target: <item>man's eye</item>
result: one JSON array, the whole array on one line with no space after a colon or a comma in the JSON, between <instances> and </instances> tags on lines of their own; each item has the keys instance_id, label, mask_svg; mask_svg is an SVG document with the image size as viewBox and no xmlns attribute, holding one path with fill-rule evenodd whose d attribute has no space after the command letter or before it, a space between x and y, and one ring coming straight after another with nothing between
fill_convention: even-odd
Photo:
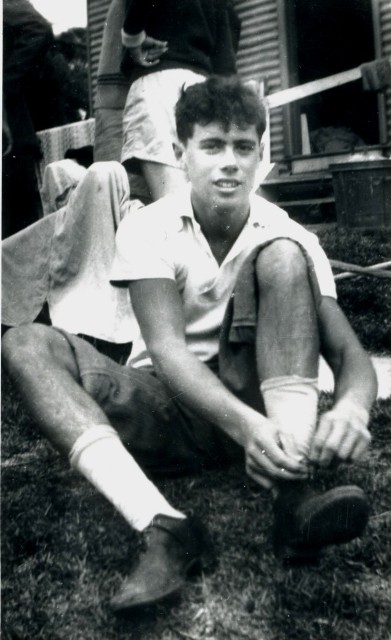
<instances>
[{"instance_id":1,"label":"man's eye","mask_svg":"<svg viewBox=\"0 0 391 640\"><path fill-rule=\"evenodd\" d=\"M253 151L254 147L252 144L246 143L242 143L238 145L237 146L237 150L241 153L250 153Z\"/></svg>"},{"instance_id":2,"label":"man's eye","mask_svg":"<svg viewBox=\"0 0 391 640\"><path fill-rule=\"evenodd\" d=\"M205 144L204 143L203 147L205 150L210 151L216 150L220 147L219 146L216 142L209 142Z\"/></svg>"}]
</instances>

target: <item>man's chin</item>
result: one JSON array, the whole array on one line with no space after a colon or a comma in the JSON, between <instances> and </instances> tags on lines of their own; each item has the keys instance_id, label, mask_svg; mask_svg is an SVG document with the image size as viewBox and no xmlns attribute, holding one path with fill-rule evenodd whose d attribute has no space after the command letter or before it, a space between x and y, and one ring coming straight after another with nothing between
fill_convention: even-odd
<instances>
[{"instance_id":1,"label":"man's chin","mask_svg":"<svg viewBox=\"0 0 391 640\"><path fill-rule=\"evenodd\" d=\"M217 197L213 198L213 207L217 210L221 208L226 210L228 209L232 210L236 209L240 210L244 207L248 207L249 197L246 198L236 193L230 193L232 194L225 193L227 194L221 194Z\"/></svg>"}]
</instances>

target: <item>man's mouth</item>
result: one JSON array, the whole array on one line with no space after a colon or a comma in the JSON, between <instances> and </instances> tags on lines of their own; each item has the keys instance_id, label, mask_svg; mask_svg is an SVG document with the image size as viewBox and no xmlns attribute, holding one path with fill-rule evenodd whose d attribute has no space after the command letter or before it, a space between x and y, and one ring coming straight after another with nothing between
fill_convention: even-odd
<instances>
[{"instance_id":1,"label":"man's mouth","mask_svg":"<svg viewBox=\"0 0 391 640\"><path fill-rule=\"evenodd\" d=\"M226 180L218 180L214 183L218 188L227 189L234 189L238 187L241 183L239 181L235 180L230 180L224 179Z\"/></svg>"}]
</instances>

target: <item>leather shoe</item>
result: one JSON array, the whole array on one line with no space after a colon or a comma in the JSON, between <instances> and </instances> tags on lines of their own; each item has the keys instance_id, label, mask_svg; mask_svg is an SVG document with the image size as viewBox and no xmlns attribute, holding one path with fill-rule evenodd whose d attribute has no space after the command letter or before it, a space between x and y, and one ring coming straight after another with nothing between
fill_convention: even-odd
<instances>
[{"instance_id":1,"label":"leather shoe","mask_svg":"<svg viewBox=\"0 0 391 640\"><path fill-rule=\"evenodd\" d=\"M275 554L286 564L314 563L318 561L321 549L328 545L345 543L361 535L368 521L369 507L364 492L358 487L354 485L340 486L322 493L314 491L301 483L292 482L282 488L274 506L274 528L273 533Z\"/></svg>"},{"instance_id":2,"label":"leather shoe","mask_svg":"<svg viewBox=\"0 0 391 640\"><path fill-rule=\"evenodd\" d=\"M125 581L119 591L112 599L110 604L113 610L118 611L152 604L180 590L187 578L190 570L201 564L205 543L205 533L201 524L193 517L179 519L159 514L153 520L151 524L144 532L145 547L129 577Z\"/></svg>"}]
</instances>

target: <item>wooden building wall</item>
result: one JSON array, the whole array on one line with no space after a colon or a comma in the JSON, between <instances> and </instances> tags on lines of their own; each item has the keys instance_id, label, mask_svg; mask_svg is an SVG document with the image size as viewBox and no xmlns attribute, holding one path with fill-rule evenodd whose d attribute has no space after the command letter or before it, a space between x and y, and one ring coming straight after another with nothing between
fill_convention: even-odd
<instances>
[{"instance_id":1,"label":"wooden building wall","mask_svg":"<svg viewBox=\"0 0 391 640\"><path fill-rule=\"evenodd\" d=\"M286 64L282 57L286 55L283 13L284 2L292 0L234 0L237 11L242 23L242 33L238 55L238 66L240 74L246 79L259 78L266 80L269 94L287 86L287 80L284 74ZM88 0L88 18L90 42L91 88L92 97L94 97L103 28L110 0ZM378 56L391 56L391 0L372 0L374 10L376 47ZM271 149L272 161L281 163L284 158L284 142L283 109L273 109L271 116ZM387 90L384 102L385 115L383 135L391 142L391 90Z\"/></svg>"},{"instance_id":2,"label":"wooden building wall","mask_svg":"<svg viewBox=\"0 0 391 640\"><path fill-rule=\"evenodd\" d=\"M374 4L375 30L375 43L377 56L382 57L387 57L391 58L391 0L373 0ZM383 131L384 138L388 140L388 144L391 144L391 87L384 93L385 119L385 131Z\"/></svg>"},{"instance_id":3,"label":"wooden building wall","mask_svg":"<svg viewBox=\"0 0 391 640\"><path fill-rule=\"evenodd\" d=\"M242 33L238 55L238 69L244 79L258 78L266 79L270 92L279 90L281 86L279 51L277 0L235 0L235 6L242 23ZM90 47L91 87L92 100L94 99L102 35L106 16L111 0L88 0L88 22ZM271 131L272 161L283 159L283 142L282 111L278 109L273 111L271 119Z\"/></svg>"},{"instance_id":4,"label":"wooden building wall","mask_svg":"<svg viewBox=\"0 0 391 640\"><path fill-rule=\"evenodd\" d=\"M88 33L89 35L89 52L90 74L92 101L94 104L98 68L103 32L106 17L111 0L87 0Z\"/></svg>"},{"instance_id":5,"label":"wooden building wall","mask_svg":"<svg viewBox=\"0 0 391 640\"><path fill-rule=\"evenodd\" d=\"M241 37L237 59L239 73L246 79L252 78L265 80L268 94L282 89L281 73L278 6L276 0L235 0L235 6L242 23ZM271 141L271 160L274 162L283 160L284 150L282 109L274 109L271 113L270 125Z\"/></svg>"}]
</instances>

